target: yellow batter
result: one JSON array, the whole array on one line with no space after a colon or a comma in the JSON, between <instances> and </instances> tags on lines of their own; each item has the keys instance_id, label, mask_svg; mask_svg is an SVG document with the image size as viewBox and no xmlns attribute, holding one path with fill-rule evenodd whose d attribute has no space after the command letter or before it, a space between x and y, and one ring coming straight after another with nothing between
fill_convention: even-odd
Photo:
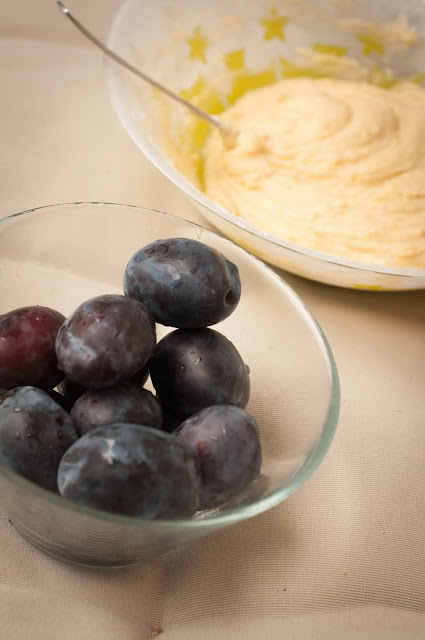
<instances>
[{"instance_id":1,"label":"yellow batter","mask_svg":"<svg viewBox=\"0 0 425 640\"><path fill-rule=\"evenodd\" d=\"M209 197L262 230L297 244L352 260L392 266L425 268L425 90L412 83L404 83L387 90L364 82L329 79L289 79L248 93L220 117L240 131L234 144L224 144L220 134L215 130L205 144L205 191Z\"/></svg>"}]
</instances>

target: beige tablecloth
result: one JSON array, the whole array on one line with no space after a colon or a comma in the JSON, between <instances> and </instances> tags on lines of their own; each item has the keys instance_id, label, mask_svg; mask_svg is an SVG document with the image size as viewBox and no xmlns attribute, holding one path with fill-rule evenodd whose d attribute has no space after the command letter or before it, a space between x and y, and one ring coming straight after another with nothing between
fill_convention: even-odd
<instances>
[{"instance_id":1,"label":"beige tablecloth","mask_svg":"<svg viewBox=\"0 0 425 640\"><path fill-rule=\"evenodd\" d=\"M342 383L342 411L336 438L323 464L301 490L275 509L141 566L123 571L82 570L47 558L23 541L0 512L0 640L142 640L160 635L164 640L257 639L335 640L340 639L409 640L425 638L425 292L388 294L345 291L286 276L315 314L334 348ZM196 219L185 198L146 161L122 129L110 105L105 87L101 55L82 40L62 18L53 0L0 0L0 138L1 144L0 215L55 202L100 200L149 206ZM118 2L114 0L72 0L72 9L104 36Z\"/></svg>"}]
</instances>

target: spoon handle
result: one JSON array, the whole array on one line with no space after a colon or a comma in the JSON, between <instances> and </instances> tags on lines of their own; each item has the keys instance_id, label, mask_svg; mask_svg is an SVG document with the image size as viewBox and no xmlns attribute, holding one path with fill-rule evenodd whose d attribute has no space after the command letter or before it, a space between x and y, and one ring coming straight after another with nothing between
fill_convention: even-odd
<instances>
[{"instance_id":1,"label":"spoon handle","mask_svg":"<svg viewBox=\"0 0 425 640\"><path fill-rule=\"evenodd\" d=\"M121 65L171 98L189 109L199 117L211 124L222 129L224 126L217 118L205 111L197 107L169 89L148 76L118 55L110 49L95 36L71 14L68 8L59 0L56 2L62 12L75 26L80 32L108 56Z\"/></svg>"}]
</instances>

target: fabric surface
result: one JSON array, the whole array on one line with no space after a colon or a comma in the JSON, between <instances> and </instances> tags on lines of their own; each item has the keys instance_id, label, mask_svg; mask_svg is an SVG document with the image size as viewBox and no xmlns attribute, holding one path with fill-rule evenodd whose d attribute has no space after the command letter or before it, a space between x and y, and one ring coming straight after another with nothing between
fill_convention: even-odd
<instances>
[{"instance_id":1,"label":"fabric surface","mask_svg":"<svg viewBox=\"0 0 425 640\"><path fill-rule=\"evenodd\" d=\"M327 457L309 481L283 504L261 515L140 566L125 570L87 570L61 563L38 552L17 534L4 514L0 518L0 638L7 640L52 640L58 638L88 640L142 640L153 637L186 640L281 638L317 640L352 639L418 640L425 637L425 292L379 294L338 289L283 275L313 311L332 345L341 377L342 405L338 431ZM0 192L0 216L45 204L72 201L113 201L157 208L199 221L187 200L145 160L120 125L110 105L105 86L101 55L70 29L51 0L0 0ZM103 36L118 2L114 0L73 0L72 9Z\"/></svg>"}]
</instances>

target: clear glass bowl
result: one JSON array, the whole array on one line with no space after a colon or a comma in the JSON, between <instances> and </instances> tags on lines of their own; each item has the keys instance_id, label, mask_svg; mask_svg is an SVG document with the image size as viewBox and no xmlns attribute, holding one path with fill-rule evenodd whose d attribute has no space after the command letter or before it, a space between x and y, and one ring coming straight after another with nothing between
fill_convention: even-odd
<instances>
[{"instance_id":1,"label":"clear glass bowl","mask_svg":"<svg viewBox=\"0 0 425 640\"><path fill-rule=\"evenodd\" d=\"M217 326L235 345L250 368L252 393L248 408L259 422L264 459L261 476L250 489L233 501L214 511L199 513L194 520L150 521L119 516L82 507L37 486L0 464L0 504L18 531L35 546L52 555L71 562L93 566L125 566L162 553L212 532L260 513L280 503L304 483L323 458L330 444L336 427L339 408L339 388L336 366L328 343L314 318L292 289L270 269L238 246L208 230L179 218L152 210L122 205L95 203L77 203L51 206L16 214L0 221L0 314L22 306L38 304L52 307L68 315L84 300L105 293L122 293L122 280L126 264L136 250L155 239L178 236L197 239L218 249L239 267L243 291L241 301L233 315ZM166 333L165 328L158 326L158 340Z\"/></svg>"},{"instance_id":2,"label":"clear glass bowl","mask_svg":"<svg viewBox=\"0 0 425 640\"><path fill-rule=\"evenodd\" d=\"M239 91L273 81L282 76L282 64L300 64L299 46L305 49L331 45L338 51L346 48L350 57L355 59L384 83L388 65L400 78L423 75L425 51L425 14L422 0L405 0L402 4L395 0L282 0L272 3L267 0L181 0L126 0L117 14L109 34L109 46L151 76L208 111L217 112L217 100L233 86ZM189 131L187 112L111 61L107 60L107 77L111 100L119 118L133 140L154 165L190 198L196 207L219 231L267 262L286 270L311 279L339 286L380 291L425 288L425 269L392 268L351 261L305 248L278 238L255 227L208 198L199 187L199 181L176 169L176 151L182 144L182 131ZM377 25L396 20L401 14L416 28L420 41L418 45L390 56L380 50L379 33L370 32L367 44L343 26L346 20L376 21ZM263 21L273 17L273 11L287 19L282 36L269 39L262 33ZM205 136L204 124L197 122L190 131L196 148ZM242 52L245 58L244 71L240 71Z\"/></svg>"}]
</instances>

